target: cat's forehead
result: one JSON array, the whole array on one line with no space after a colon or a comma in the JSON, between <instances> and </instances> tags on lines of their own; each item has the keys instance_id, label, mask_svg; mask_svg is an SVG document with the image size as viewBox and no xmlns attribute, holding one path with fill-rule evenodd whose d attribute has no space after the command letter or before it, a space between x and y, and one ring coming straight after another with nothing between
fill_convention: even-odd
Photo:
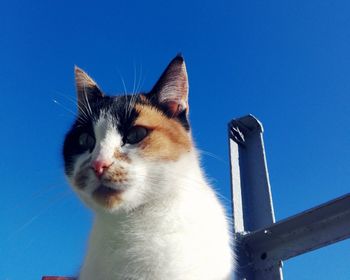
<instances>
[{"instance_id":1,"label":"cat's forehead","mask_svg":"<svg viewBox=\"0 0 350 280\"><path fill-rule=\"evenodd\" d=\"M118 128L118 122L119 122L118 118L113 117L107 112L101 111L100 117L99 117L93 125L93 129L95 138L98 143L102 144L102 146L106 146L108 150L113 150L116 146L120 146L122 142L122 133Z\"/></svg>"},{"instance_id":2,"label":"cat's forehead","mask_svg":"<svg viewBox=\"0 0 350 280\"><path fill-rule=\"evenodd\" d=\"M136 105L145 103L146 99L141 97L141 95L124 95L120 96L106 96L99 100L94 106L95 124L97 126L106 128L106 126L113 126L117 129L122 130L132 125L135 120L139 115L136 109Z\"/></svg>"},{"instance_id":3,"label":"cat's forehead","mask_svg":"<svg viewBox=\"0 0 350 280\"><path fill-rule=\"evenodd\" d=\"M101 110L99 115L98 117L93 124L94 129L97 134L101 134L102 132L111 130L116 129L119 123L118 116L113 116L113 114L107 110Z\"/></svg>"},{"instance_id":4,"label":"cat's forehead","mask_svg":"<svg viewBox=\"0 0 350 280\"><path fill-rule=\"evenodd\" d=\"M114 114L116 115L121 114L128 110L132 108L139 98L137 95L123 95L121 96L105 96L101 98L95 103L97 112L101 114L101 116L113 115Z\"/></svg>"}]
</instances>

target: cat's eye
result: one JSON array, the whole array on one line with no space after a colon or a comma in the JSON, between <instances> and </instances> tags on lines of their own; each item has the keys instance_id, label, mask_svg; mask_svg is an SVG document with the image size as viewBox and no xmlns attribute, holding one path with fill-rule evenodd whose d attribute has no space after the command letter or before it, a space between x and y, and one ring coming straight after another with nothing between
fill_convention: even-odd
<instances>
[{"instance_id":1,"label":"cat's eye","mask_svg":"<svg viewBox=\"0 0 350 280\"><path fill-rule=\"evenodd\" d=\"M125 138L125 142L129 144L135 144L141 141L148 135L148 131L145 127L139 126L135 126L131 128Z\"/></svg>"},{"instance_id":2,"label":"cat's eye","mask_svg":"<svg viewBox=\"0 0 350 280\"><path fill-rule=\"evenodd\" d=\"M88 133L82 133L79 137L78 141L81 148L83 148L85 150L89 150L93 149L93 148L95 144L95 140L93 136L92 136Z\"/></svg>"}]
</instances>

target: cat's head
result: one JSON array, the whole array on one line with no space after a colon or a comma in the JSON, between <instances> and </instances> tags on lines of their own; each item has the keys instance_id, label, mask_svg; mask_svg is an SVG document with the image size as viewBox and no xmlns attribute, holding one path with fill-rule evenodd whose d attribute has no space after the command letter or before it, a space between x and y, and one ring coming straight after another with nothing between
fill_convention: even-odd
<instances>
[{"instance_id":1,"label":"cat's head","mask_svg":"<svg viewBox=\"0 0 350 280\"><path fill-rule=\"evenodd\" d=\"M182 158L191 153L192 145L188 119L188 82L186 68L182 56L177 56L172 60L150 92L145 94L141 93L132 95L106 96L92 79L82 69L76 68L75 73L77 93L78 115L72 127L65 137L63 152L65 167L65 172L72 186L83 200L91 207L95 209L102 209L111 212L121 209L130 210L148 202L160 195L167 193L168 181L175 177L169 173L175 171Z\"/></svg>"}]
</instances>

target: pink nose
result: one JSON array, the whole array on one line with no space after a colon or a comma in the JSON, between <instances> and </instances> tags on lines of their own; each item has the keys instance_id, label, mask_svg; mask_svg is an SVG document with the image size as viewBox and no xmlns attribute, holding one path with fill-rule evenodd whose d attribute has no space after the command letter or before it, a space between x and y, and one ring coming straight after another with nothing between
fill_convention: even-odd
<instances>
[{"instance_id":1,"label":"pink nose","mask_svg":"<svg viewBox=\"0 0 350 280\"><path fill-rule=\"evenodd\" d=\"M96 160L92 162L92 168L94 171L97 177L101 177L107 168L108 169L111 165L112 164L108 161L104 160Z\"/></svg>"}]
</instances>

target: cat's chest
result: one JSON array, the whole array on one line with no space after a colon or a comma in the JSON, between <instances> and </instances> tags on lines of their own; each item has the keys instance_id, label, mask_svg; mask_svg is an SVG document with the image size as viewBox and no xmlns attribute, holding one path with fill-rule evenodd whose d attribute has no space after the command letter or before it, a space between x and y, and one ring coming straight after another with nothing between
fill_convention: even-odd
<instances>
[{"instance_id":1,"label":"cat's chest","mask_svg":"<svg viewBox=\"0 0 350 280\"><path fill-rule=\"evenodd\" d=\"M104 222L96 221L90 239L90 244L96 247L96 250L102 250L112 255L118 259L131 259L134 261L140 258L144 259L165 258L173 258L177 255L181 255L186 251L195 249L196 244L205 234L202 227L203 213L197 208L192 205L192 209L189 211L187 204L183 199L180 203L176 203L168 204L164 203L159 207L154 207L123 217L112 226Z\"/></svg>"},{"instance_id":2,"label":"cat's chest","mask_svg":"<svg viewBox=\"0 0 350 280\"><path fill-rule=\"evenodd\" d=\"M167 277L172 274L182 270L177 267L180 263L184 263L185 258L195 259L195 256L191 256L191 252L199 252L190 248L194 245L190 240L189 236L184 234L184 229L175 223L169 224L167 228L159 222L151 221L148 222L144 220L139 224L132 222L131 225L124 225L116 229L113 233L106 235L99 232L102 228L93 231L90 241L89 253L85 264L88 269L93 268L94 271L103 274L109 270L108 277L113 274L124 275L128 275L127 279L166 279L161 276ZM148 275L147 278L142 278L142 275ZM98 275L98 277L106 277L103 275Z\"/></svg>"},{"instance_id":3,"label":"cat's chest","mask_svg":"<svg viewBox=\"0 0 350 280\"><path fill-rule=\"evenodd\" d=\"M118 275L117 279L206 279L205 276L216 271L207 263L228 263L230 252L227 246L228 238L223 216L212 197L207 195L201 195L197 194L196 200L192 194L188 199L183 197L172 204L162 202L161 207L152 207L131 215L125 216L116 221L96 220L91 234L88 254L82 272L86 275L94 275L95 278L85 278L89 279L112 279L109 275ZM119 275L126 275L130 278L120 278ZM93 273L103 273L98 275Z\"/></svg>"}]
</instances>

